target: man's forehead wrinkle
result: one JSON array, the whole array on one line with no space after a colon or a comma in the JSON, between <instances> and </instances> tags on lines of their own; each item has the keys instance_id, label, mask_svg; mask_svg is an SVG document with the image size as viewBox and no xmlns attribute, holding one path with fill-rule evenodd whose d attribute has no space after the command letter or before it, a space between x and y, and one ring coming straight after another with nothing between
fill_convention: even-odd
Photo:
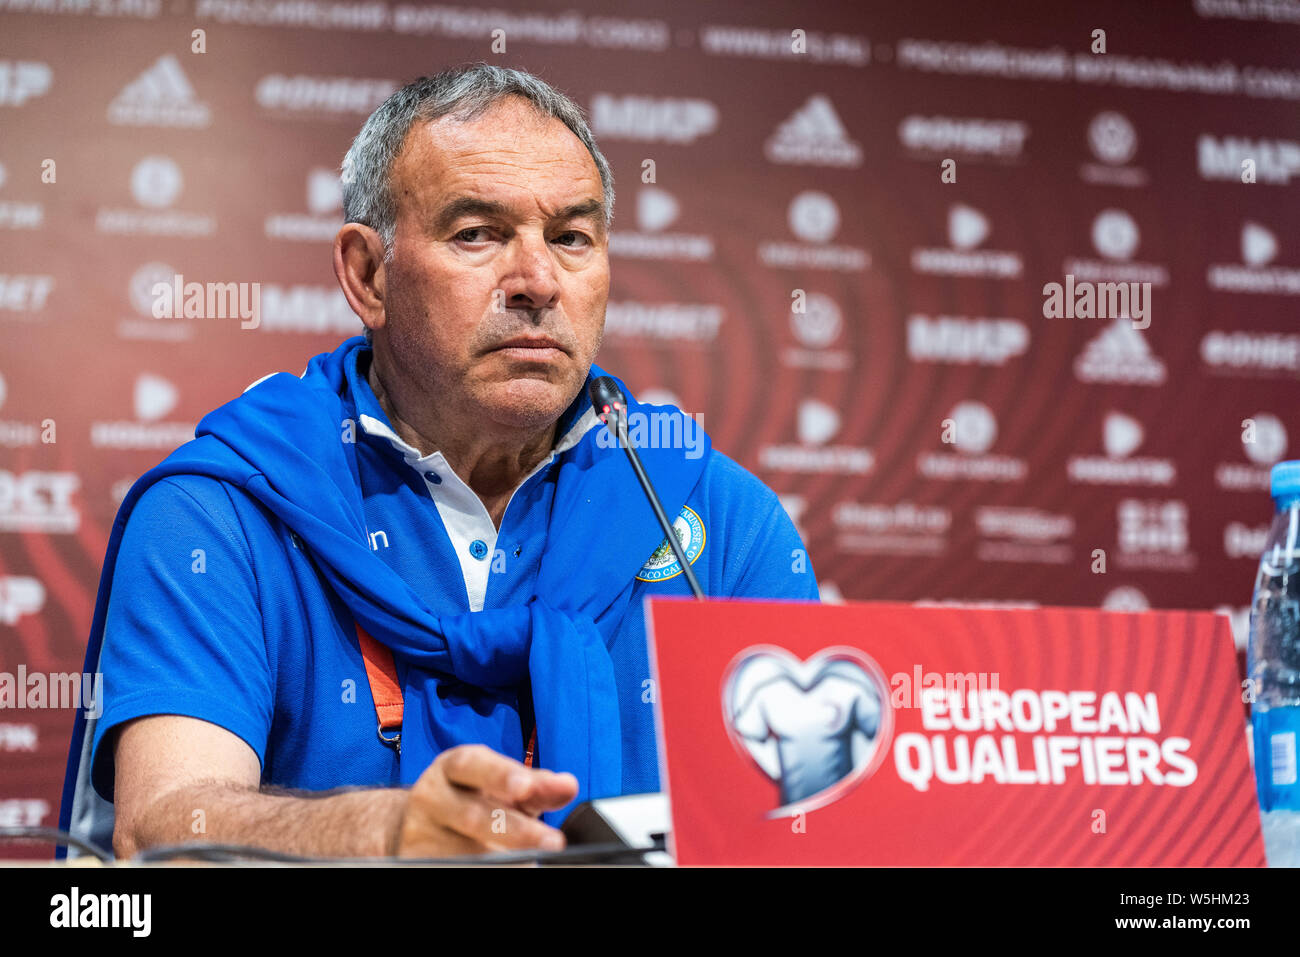
<instances>
[{"instance_id":1,"label":"man's forehead wrinkle","mask_svg":"<svg viewBox=\"0 0 1300 957\"><path fill-rule=\"evenodd\" d=\"M444 148L440 151L439 164L449 171L465 170L486 175L500 175L522 170L535 172L570 167L580 169L582 178L599 178L589 154L578 144L576 150L550 142L536 144L519 141L518 137L513 137L506 143L485 142L481 139L455 148Z\"/></svg>"},{"instance_id":2,"label":"man's forehead wrinkle","mask_svg":"<svg viewBox=\"0 0 1300 957\"><path fill-rule=\"evenodd\" d=\"M560 213L587 201L600 207L586 214L602 218L604 190L595 162L581 141L560 121L528 109L507 110L501 113L487 112L469 121L446 116L432 121L418 121L399 156L392 182L399 217L404 211L430 223L449 227L444 211L453 199L467 197L502 204L506 214L528 219L555 219Z\"/></svg>"},{"instance_id":3,"label":"man's forehead wrinkle","mask_svg":"<svg viewBox=\"0 0 1300 957\"><path fill-rule=\"evenodd\" d=\"M599 185L599 175L587 152L566 155L533 149L512 147L507 149L481 144L457 150L431 148L413 151L403 159L404 172L420 180L443 179L453 182L463 177L508 181L545 171L549 174L567 167L579 166L568 180L575 183L587 182Z\"/></svg>"},{"instance_id":4,"label":"man's forehead wrinkle","mask_svg":"<svg viewBox=\"0 0 1300 957\"><path fill-rule=\"evenodd\" d=\"M496 176L515 171L537 172L545 168L560 167L571 164L571 158L559 156L545 156L533 151L516 151L504 157L500 150L486 149L471 153L444 155L442 164L450 173L465 172L475 174Z\"/></svg>"},{"instance_id":5,"label":"man's forehead wrinkle","mask_svg":"<svg viewBox=\"0 0 1300 957\"><path fill-rule=\"evenodd\" d=\"M447 169L437 185L437 192L430 202L438 209L444 208L455 199L463 198L480 200L486 203L498 203L510 210L523 206L540 210L546 215L552 216L569 207L588 202L603 203L603 193L598 176L589 175L538 180L530 174L541 168L522 168L509 163L501 163L485 160L478 163L459 164Z\"/></svg>"},{"instance_id":6,"label":"man's forehead wrinkle","mask_svg":"<svg viewBox=\"0 0 1300 957\"><path fill-rule=\"evenodd\" d=\"M519 112L490 110L470 120L463 121L451 116L421 122L413 131L424 144L450 151L460 150L472 152L478 147L485 150L513 150L517 152L531 152L535 147L529 145L542 140L548 141L553 145L562 143L564 151L577 150L586 155L586 148L574 133L557 118L537 114L533 111ZM521 136L527 137L527 141L521 141Z\"/></svg>"},{"instance_id":7,"label":"man's forehead wrinkle","mask_svg":"<svg viewBox=\"0 0 1300 957\"><path fill-rule=\"evenodd\" d=\"M499 105L466 122L449 116L430 121L422 121L412 131L411 144L423 150L441 152L449 159L457 156L465 158L484 153L507 153L531 159L535 162L540 151L549 154L548 161L561 162L575 160L596 166L590 154L579 138L559 119L538 113L530 107L526 109L502 110Z\"/></svg>"}]
</instances>

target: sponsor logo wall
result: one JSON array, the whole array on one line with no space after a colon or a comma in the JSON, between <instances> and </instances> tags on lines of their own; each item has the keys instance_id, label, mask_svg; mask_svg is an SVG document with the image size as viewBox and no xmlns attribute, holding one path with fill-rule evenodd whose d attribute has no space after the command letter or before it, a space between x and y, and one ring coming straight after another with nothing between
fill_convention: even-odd
<instances>
[{"instance_id":1,"label":"sponsor logo wall","mask_svg":"<svg viewBox=\"0 0 1300 957\"><path fill-rule=\"evenodd\" d=\"M716 445L771 485L798 525L827 599L1222 610L1241 642L1257 555L1269 522L1268 468L1298 450L1300 394L1300 22L1256 19L1247 4L1179 4L1141 12L1118 0L1024 18L932 0L865 12L856 4L723 3L615 14L591 0L555 12L517 0L491 5L200 0L180 8L152 0L58 3L0 0L0 335L0 672L79 672L104 550L117 506L133 480L186 438L203 415L270 371L292 371L361 329L332 277L329 244L341 220L340 160L366 115L405 80L480 59L536 71L584 105L617 186L605 346L598 360L640 393L703 415ZM18 823L54 823L72 713L54 709L0 715L0 817ZM1091 51L1098 26L1112 52Z\"/></svg>"}]
</instances>

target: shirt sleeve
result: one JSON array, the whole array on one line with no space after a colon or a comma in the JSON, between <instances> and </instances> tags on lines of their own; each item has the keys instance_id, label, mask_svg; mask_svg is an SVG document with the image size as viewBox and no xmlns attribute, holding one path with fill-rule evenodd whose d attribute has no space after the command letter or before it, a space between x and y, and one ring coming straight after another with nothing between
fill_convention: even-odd
<instances>
[{"instance_id":1,"label":"shirt sleeve","mask_svg":"<svg viewBox=\"0 0 1300 957\"><path fill-rule=\"evenodd\" d=\"M720 461L726 485L732 489L728 520L733 524L734 561L729 558L725 576L725 595L732 597L820 601L820 594L809 555L799 534L775 493L738 464L715 452Z\"/></svg>"},{"instance_id":2,"label":"shirt sleeve","mask_svg":"<svg viewBox=\"0 0 1300 957\"><path fill-rule=\"evenodd\" d=\"M113 758L110 733L123 723L147 715L174 714L206 720L240 736L264 761L273 710L274 682L267 655L252 554L230 495L222 484L209 478L186 476L163 479L141 495L128 521L116 561L101 655L104 710L97 723L92 752L92 782L102 798L113 800Z\"/></svg>"}]
</instances>

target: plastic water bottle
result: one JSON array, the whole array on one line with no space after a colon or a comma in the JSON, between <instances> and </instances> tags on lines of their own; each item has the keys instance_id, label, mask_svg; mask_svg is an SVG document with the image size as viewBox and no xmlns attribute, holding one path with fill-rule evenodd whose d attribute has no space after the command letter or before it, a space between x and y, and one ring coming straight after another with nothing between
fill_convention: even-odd
<instances>
[{"instance_id":1,"label":"plastic water bottle","mask_svg":"<svg viewBox=\"0 0 1300 957\"><path fill-rule=\"evenodd\" d=\"M1300 866L1300 779L1297 772L1297 753L1300 746L1300 460L1275 464L1271 473L1271 492L1274 504L1274 516L1257 575L1251 611L1247 654L1248 690L1253 692L1252 711L1253 749L1256 780L1269 861L1273 865Z\"/></svg>"}]
</instances>

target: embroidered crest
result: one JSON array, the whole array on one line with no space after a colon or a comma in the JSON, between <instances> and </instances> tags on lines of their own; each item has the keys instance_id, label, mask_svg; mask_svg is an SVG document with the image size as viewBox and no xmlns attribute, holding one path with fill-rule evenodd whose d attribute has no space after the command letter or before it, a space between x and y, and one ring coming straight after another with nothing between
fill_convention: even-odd
<instances>
[{"instance_id":1,"label":"embroidered crest","mask_svg":"<svg viewBox=\"0 0 1300 957\"><path fill-rule=\"evenodd\" d=\"M688 507L684 507L673 523L675 533L689 562L693 565L704 548L706 538L704 525L696 512ZM666 538L648 559L636 576L640 581L661 582L682 574L682 569Z\"/></svg>"}]
</instances>

